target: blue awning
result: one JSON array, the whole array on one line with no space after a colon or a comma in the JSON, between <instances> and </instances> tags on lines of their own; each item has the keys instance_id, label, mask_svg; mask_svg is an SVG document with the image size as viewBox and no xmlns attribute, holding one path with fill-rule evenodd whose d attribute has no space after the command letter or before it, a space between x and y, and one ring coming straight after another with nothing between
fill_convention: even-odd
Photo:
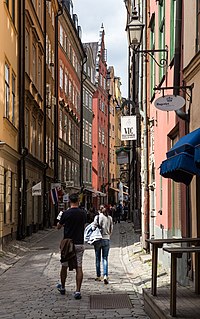
<instances>
[{"instance_id":1,"label":"blue awning","mask_svg":"<svg viewBox=\"0 0 200 319\"><path fill-rule=\"evenodd\" d=\"M167 158L166 160L162 162L160 169L160 173L163 177L170 178L177 182L181 182L187 185L189 185L194 175L200 175L200 148L199 151L199 169L195 164L194 156L196 151L195 146L200 145L200 128L182 137L166 154Z\"/></svg>"}]
</instances>

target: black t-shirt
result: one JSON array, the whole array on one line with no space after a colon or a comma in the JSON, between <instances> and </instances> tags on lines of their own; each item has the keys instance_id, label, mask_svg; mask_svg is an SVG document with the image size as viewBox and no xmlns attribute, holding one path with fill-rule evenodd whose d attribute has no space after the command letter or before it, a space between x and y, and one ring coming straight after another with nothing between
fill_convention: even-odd
<instances>
[{"instance_id":1,"label":"black t-shirt","mask_svg":"<svg viewBox=\"0 0 200 319\"><path fill-rule=\"evenodd\" d=\"M84 242L84 228L86 221L86 215L83 209L76 207L78 208L71 208L66 211L63 213L59 222L62 225L64 225L64 238L69 238L73 240L74 244L83 244Z\"/></svg>"}]
</instances>

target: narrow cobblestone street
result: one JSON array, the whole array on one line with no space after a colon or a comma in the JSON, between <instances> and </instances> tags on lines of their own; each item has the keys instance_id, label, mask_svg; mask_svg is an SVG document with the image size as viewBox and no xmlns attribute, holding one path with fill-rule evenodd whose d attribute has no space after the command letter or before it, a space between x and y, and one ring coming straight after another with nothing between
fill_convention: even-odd
<instances>
[{"instance_id":1,"label":"narrow cobblestone street","mask_svg":"<svg viewBox=\"0 0 200 319\"><path fill-rule=\"evenodd\" d=\"M62 297L56 289L56 284L59 280L60 263L59 262L59 243L63 232L52 229L45 231L40 231L31 238L21 242L13 242L11 253L11 246L9 251L0 257L1 281L0 310L0 319L49 318L82 318L87 319L110 318L136 318L147 319L148 317L143 310L142 287L150 287L151 273L151 267L149 263L143 263L139 257L137 252L140 248L139 235L134 233L132 223L122 222L114 226L114 231L111 242L112 242L109 258L109 275L110 281L109 285L104 285L103 282L95 282L95 266L93 246L87 245L85 250L83 267L84 271L84 278L82 288L82 300L74 300L73 295L75 287L75 272L69 272L67 280L67 294ZM112 298L125 294L131 301L130 307L118 309L107 306L105 302L112 294ZM98 309L92 309L90 296L102 296L102 300ZM17 256L15 250L20 251Z\"/></svg>"}]
</instances>

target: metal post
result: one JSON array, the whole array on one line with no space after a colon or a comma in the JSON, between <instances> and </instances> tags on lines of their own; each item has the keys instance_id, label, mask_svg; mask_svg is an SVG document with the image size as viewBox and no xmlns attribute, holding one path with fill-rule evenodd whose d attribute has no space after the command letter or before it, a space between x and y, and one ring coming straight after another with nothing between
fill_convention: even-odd
<instances>
[{"instance_id":1,"label":"metal post","mask_svg":"<svg viewBox=\"0 0 200 319\"><path fill-rule=\"evenodd\" d=\"M46 190L46 171L47 167L46 162L46 148L47 150L46 143L46 122L47 124L46 117L46 0L43 1L44 11L44 27L43 25L44 31L44 76L43 81L44 79L43 92L43 96L44 94L43 101L44 116L43 125L43 161L45 164L43 175L43 227L46 227L47 225L47 209Z\"/></svg>"}]
</instances>

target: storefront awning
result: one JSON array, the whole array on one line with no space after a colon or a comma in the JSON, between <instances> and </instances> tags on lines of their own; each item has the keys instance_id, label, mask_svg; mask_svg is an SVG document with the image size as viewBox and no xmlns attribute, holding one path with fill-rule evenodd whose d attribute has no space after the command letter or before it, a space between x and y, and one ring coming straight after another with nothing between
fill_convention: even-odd
<instances>
[{"instance_id":1,"label":"storefront awning","mask_svg":"<svg viewBox=\"0 0 200 319\"><path fill-rule=\"evenodd\" d=\"M194 153L195 155L195 148L200 142L200 129L197 129L181 138L166 154L167 159L163 161L160 168L160 172L161 176L172 179L177 182L181 182L187 185L189 185L194 175L200 175L200 170L195 164ZM199 159L200 162L200 156Z\"/></svg>"}]
</instances>

